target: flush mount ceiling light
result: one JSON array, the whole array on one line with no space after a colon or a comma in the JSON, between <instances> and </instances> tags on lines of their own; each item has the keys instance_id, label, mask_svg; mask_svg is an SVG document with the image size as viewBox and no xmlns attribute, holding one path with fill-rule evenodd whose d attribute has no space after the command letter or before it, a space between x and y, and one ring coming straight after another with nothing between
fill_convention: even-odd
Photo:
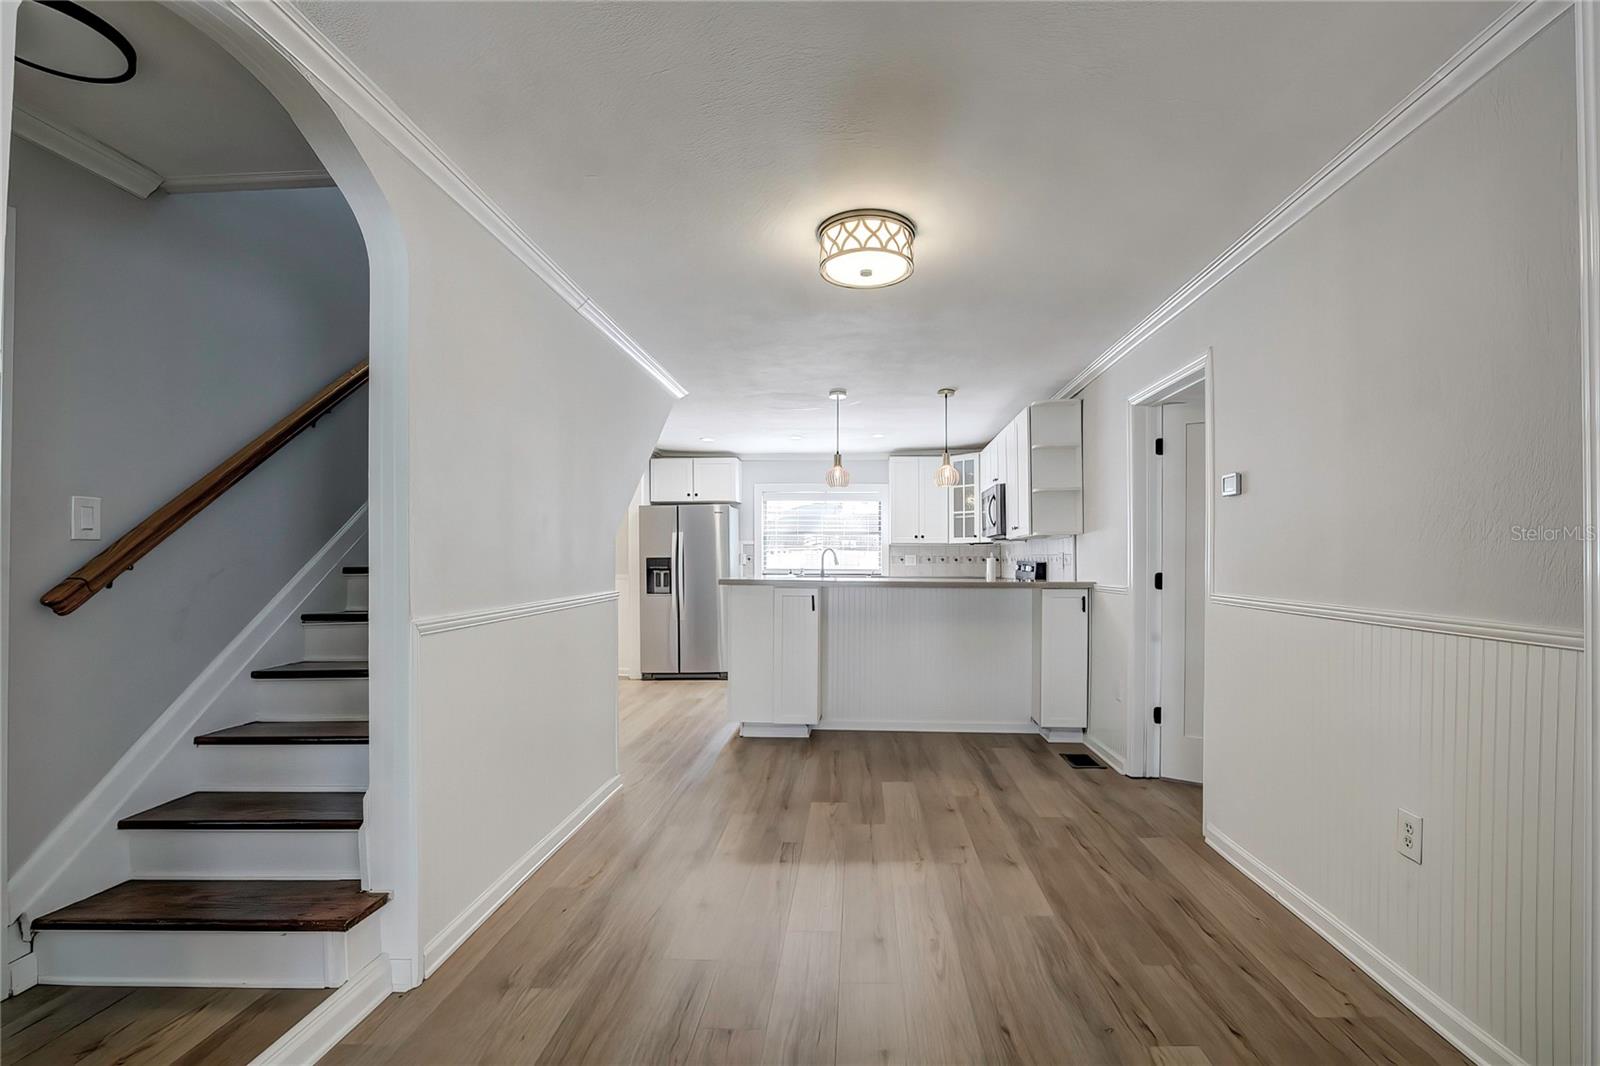
<instances>
[{"instance_id":1,"label":"flush mount ceiling light","mask_svg":"<svg viewBox=\"0 0 1600 1066\"><path fill-rule=\"evenodd\" d=\"M835 403L836 421L836 448L833 459L833 464L824 477L826 485L832 488L843 488L849 485L850 475L843 466L839 447L840 435L840 405L847 394L845 389L837 388L830 391L829 398Z\"/></svg>"},{"instance_id":2,"label":"flush mount ceiling light","mask_svg":"<svg viewBox=\"0 0 1600 1066\"><path fill-rule=\"evenodd\" d=\"M961 478L960 472L952 465L948 444L948 411L949 399L957 390L951 387L940 388L937 393L944 399L944 446L941 463L935 475L934 481L935 487L950 488L959 485Z\"/></svg>"},{"instance_id":3,"label":"flush mount ceiling light","mask_svg":"<svg viewBox=\"0 0 1600 1066\"><path fill-rule=\"evenodd\" d=\"M856 288L880 288L896 284L911 275L914 265L912 247L916 229L908 217L890 211L861 209L838 213L824 220L818 227L816 236L820 246L819 271L824 280L841 287Z\"/></svg>"}]
</instances>

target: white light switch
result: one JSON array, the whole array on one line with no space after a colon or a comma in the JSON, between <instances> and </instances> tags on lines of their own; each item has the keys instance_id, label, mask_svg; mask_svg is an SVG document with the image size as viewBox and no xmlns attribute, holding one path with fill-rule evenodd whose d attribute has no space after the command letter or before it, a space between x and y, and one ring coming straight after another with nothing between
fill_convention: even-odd
<instances>
[{"instance_id":1,"label":"white light switch","mask_svg":"<svg viewBox=\"0 0 1600 1066\"><path fill-rule=\"evenodd\" d=\"M101 540L101 497L73 496L71 500L70 540Z\"/></svg>"}]
</instances>

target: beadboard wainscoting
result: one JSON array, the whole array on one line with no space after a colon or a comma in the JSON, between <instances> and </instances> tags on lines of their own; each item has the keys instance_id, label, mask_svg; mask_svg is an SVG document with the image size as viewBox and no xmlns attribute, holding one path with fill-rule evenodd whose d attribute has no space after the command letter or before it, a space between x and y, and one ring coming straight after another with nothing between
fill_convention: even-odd
<instances>
[{"instance_id":1,"label":"beadboard wainscoting","mask_svg":"<svg viewBox=\"0 0 1600 1066\"><path fill-rule=\"evenodd\" d=\"M1085 742L1104 761L1120 772L1128 772L1127 762L1129 731L1132 726L1127 705L1129 674L1128 654L1132 644L1133 600L1125 586L1096 586L1093 593L1094 613L1090 633L1089 708Z\"/></svg>"},{"instance_id":2,"label":"beadboard wainscoting","mask_svg":"<svg viewBox=\"0 0 1600 1066\"><path fill-rule=\"evenodd\" d=\"M1035 594L1010 588L951 591L909 588L856 588L841 586L828 588L829 606L822 629L823 687L820 728L872 729L876 728L1032 732L1036 729L1024 709L1035 705L1033 648L1017 635L1032 632ZM885 721L884 706L920 707L919 721ZM996 725L994 708L1018 708L1014 720ZM903 664L927 663L926 669L883 670L885 660ZM951 671L950 663L973 663L970 670Z\"/></svg>"},{"instance_id":3,"label":"beadboard wainscoting","mask_svg":"<svg viewBox=\"0 0 1600 1066\"><path fill-rule=\"evenodd\" d=\"M1479 1061L1572 1062L1582 1060L1584 775L1580 651L1556 645L1291 613L1213 600L1208 610L1207 715L1205 818L1212 843ZM1395 851L1399 807L1423 817L1422 863L1416 865Z\"/></svg>"}]
</instances>

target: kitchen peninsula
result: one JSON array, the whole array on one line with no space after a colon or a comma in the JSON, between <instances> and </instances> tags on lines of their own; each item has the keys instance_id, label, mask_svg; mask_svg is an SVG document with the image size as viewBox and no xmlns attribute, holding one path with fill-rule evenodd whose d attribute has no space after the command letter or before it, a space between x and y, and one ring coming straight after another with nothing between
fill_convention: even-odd
<instances>
[{"instance_id":1,"label":"kitchen peninsula","mask_svg":"<svg viewBox=\"0 0 1600 1066\"><path fill-rule=\"evenodd\" d=\"M805 737L813 729L1043 733L1050 740L1080 740L1087 722L1089 627L1092 583L1069 581L1017 582L964 578L818 577L722 579L730 715L745 736Z\"/></svg>"}]
</instances>

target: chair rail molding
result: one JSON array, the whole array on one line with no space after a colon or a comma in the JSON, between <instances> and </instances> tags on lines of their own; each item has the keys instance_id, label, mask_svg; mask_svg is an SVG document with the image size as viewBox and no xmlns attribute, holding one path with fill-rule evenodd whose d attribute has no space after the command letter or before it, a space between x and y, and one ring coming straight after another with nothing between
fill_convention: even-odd
<instances>
[{"instance_id":1,"label":"chair rail molding","mask_svg":"<svg viewBox=\"0 0 1600 1066\"><path fill-rule=\"evenodd\" d=\"M1052 395L1056 399L1078 396L1088 385L1287 230L1502 62L1572 5L1570 0L1523 0L1500 15L1406 97L1344 149L1233 244Z\"/></svg>"},{"instance_id":2,"label":"chair rail molding","mask_svg":"<svg viewBox=\"0 0 1600 1066\"><path fill-rule=\"evenodd\" d=\"M568 610L617 600L618 592L613 589L604 591L536 601L496 608L432 616L418 619L414 622L418 635L423 636L493 624L544 614Z\"/></svg>"},{"instance_id":3,"label":"chair rail molding","mask_svg":"<svg viewBox=\"0 0 1600 1066\"><path fill-rule=\"evenodd\" d=\"M667 369L611 319L591 297L374 82L294 5L283 0L265 0L259 3L232 3L234 12L291 62L305 78L327 95L345 105L461 207L532 272L678 400L688 393Z\"/></svg>"},{"instance_id":4,"label":"chair rail molding","mask_svg":"<svg viewBox=\"0 0 1600 1066\"><path fill-rule=\"evenodd\" d=\"M1388 611L1339 605L1235 595L1213 592L1209 598L1212 604L1426 632L1570 650L1584 650L1583 630L1557 627L1528 626L1512 623L1448 616Z\"/></svg>"}]
</instances>

